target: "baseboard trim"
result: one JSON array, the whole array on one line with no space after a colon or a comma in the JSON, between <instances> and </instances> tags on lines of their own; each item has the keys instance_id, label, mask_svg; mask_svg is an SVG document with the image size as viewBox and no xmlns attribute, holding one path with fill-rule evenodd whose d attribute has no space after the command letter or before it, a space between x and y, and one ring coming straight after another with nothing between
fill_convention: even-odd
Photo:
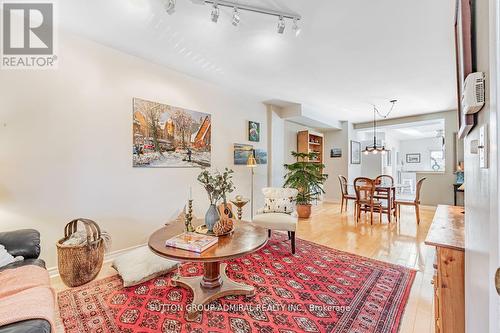
<instances>
[{"instance_id":1,"label":"baseboard trim","mask_svg":"<svg viewBox=\"0 0 500 333\"><path fill-rule=\"evenodd\" d=\"M118 257L119 256L129 251L142 247L147 246L147 244L140 244L142 245L138 245L110 252L105 254L104 257L103 263L108 263L112 261ZM56 267L51 267L46 270L49 272L50 279L51 278L59 276L58 266L54 266Z\"/></svg>"},{"instance_id":2,"label":"baseboard trim","mask_svg":"<svg viewBox=\"0 0 500 333\"><path fill-rule=\"evenodd\" d=\"M341 202L339 200L333 199L334 200L330 199L328 200L323 200L324 203L335 204L341 204Z\"/></svg>"}]
</instances>

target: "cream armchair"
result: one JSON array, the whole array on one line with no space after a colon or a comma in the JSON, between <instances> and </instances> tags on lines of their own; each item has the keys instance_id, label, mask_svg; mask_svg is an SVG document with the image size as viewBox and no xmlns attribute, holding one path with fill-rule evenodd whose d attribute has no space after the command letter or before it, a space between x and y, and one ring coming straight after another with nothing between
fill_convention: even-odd
<instances>
[{"instance_id":1,"label":"cream armchair","mask_svg":"<svg viewBox=\"0 0 500 333\"><path fill-rule=\"evenodd\" d=\"M295 234L298 218L295 208L295 200L298 193L297 189L287 188L263 188L262 191L266 200L266 207L259 209L256 216L253 218L253 222L257 225L267 229L270 238L273 230L287 231L289 239L291 240L291 247L292 253L295 253ZM291 203L287 200L290 199Z\"/></svg>"}]
</instances>

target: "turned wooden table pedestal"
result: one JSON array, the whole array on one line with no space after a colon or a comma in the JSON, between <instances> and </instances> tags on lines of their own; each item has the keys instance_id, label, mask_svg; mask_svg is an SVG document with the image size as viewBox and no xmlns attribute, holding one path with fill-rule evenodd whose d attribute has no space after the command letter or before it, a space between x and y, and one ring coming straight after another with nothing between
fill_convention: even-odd
<instances>
[{"instance_id":1,"label":"turned wooden table pedestal","mask_svg":"<svg viewBox=\"0 0 500 333\"><path fill-rule=\"evenodd\" d=\"M255 288L251 286L231 280L226 274L226 264L222 261L236 258L258 250L266 244L268 239L266 230L249 222L237 221L233 232L228 235L219 237L218 243L201 253L193 252L166 246L165 241L174 236L183 232L183 224L179 223L173 224L160 229L151 235L149 242L150 249L158 255L169 259L187 262L203 262L204 268L203 276L189 277L173 276L172 281L174 285L180 285L193 291L193 301L186 309L186 319L194 322L202 310L204 305L218 298L230 295L245 295L252 296L255 292ZM194 224L203 224L203 220L196 220Z\"/></svg>"}]
</instances>

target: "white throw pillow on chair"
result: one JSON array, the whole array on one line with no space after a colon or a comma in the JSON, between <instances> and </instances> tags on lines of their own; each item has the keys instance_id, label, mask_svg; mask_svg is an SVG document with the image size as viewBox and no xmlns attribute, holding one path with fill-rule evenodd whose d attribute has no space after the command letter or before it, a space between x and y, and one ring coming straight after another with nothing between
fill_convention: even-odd
<instances>
[{"instance_id":1,"label":"white throw pillow on chair","mask_svg":"<svg viewBox=\"0 0 500 333\"><path fill-rule=\"evenodd\" d=\"M294 212L295 210L295 206L294 202L292 198L265 198L265 204L263 209L263 213L283 213L290 214Z\"/></svg>"}]
</instances>

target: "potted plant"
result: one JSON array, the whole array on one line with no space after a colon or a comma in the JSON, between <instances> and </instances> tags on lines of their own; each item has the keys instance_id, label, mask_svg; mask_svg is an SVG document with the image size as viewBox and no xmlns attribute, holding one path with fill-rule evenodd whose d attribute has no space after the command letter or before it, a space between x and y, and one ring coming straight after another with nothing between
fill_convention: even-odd
<instances>
[{"instance_id":1,"label":"potted plant","mask_svg":"<svg viewBox=\"0 0 500 333\"><path fill-rule=\"evenodd\" d=\"M298 190L298 194L296 200L298 217L303 218L308 218L311 214L311 204L313 200L317 200L320 194L325 193L323 185L327 178L327 175L322 173L322 171L326 165L313 161L317 160L318 153L314 152L308 153L304 153L292 152L292 156L296 158L296 162L292 164L285 164L284 166L287 172L285 176L285 180L284 187L290 187Z\"/></svg>"},{"instance_id":2,"label":"potted plant","mask_svg":"<svg viewBox=\"0 0 500 333\"><path fill-rule=\"evenodd\" d=\"M210 204L209 208L205 216L205 224L209 232L211 232L214 226L219 220L219 213L217 209L217 203L222 199L225 206L227 205L227 193L231 193L235 188L232 179L233 170L226 168L222 174L218 171L212 174L207 170L202 171L198 176L198 180L206 190Z\"/></svg>"}]
</instances>

